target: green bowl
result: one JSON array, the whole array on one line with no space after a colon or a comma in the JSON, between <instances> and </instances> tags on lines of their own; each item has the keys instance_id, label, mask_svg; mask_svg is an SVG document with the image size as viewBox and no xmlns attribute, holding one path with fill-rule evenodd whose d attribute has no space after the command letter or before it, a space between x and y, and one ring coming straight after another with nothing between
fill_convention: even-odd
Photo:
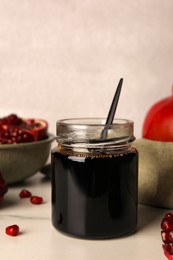
<instances>
[{"instance_id":1,"label":"green bowl","mask_svg":"<svg viewBox=\"0 0 173 260\"><path fill-rule=\"evenodd\" d=\"M54 141L55 137L51 134L49 134L47 139L46 139L39 141L26 143L16 144L4 144L0 145L0 173L1 171L3 177L7 183L8 184L19 182L33 175L42 169L42 168L45 164L50 154L51 147L51 143Z\"/></svg>"}]
</instances>

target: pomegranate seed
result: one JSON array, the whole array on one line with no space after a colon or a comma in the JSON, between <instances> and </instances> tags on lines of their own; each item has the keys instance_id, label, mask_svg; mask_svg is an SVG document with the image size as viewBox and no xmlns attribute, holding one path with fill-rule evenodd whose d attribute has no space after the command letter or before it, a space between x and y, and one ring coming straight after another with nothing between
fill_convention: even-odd
<instances>
[{"instance_id":1,"label":"pomegranate seed","mask_svg":"<svg viewBox=\"0 0 173 260\"><path fill-rule=\"evenodd\" d=\"M173 249L172 244L164 244L163 246L164 250L165 250L170 253L171 253L171 252Z\"/></svg>"},{"instance_id":2,"label":"pomegranate seed","mask_svg":"<svg viewBox=\"0 0 173 260\"><path fill-rule=\"evenodd\" d=\"M22 189L20 193L19 192L19 196L22 200L22 198L30 198L32 194L31 193L31 192L25 189Z\"/></svg>"},{"instance_id":3,"label":"pomegranate seed","mask_svg":"<svg viewBox=\"0 0 173 260\"><path fill-rule=\"evenodd\" d=\"M167 217L163 218L162 222L161 223L161 229L165 231L169 231L173 230L173 224L172 219L170 222L169 218L165 218Z\"/></svg>"},{"instance_id":4,"label":"pomegranate seed","mask_svg":"<svg viewBox=\"0 0 173 260\"><path fill-rule=\"evenodd\" d=\"M13 225L7 226L5 230L6 234L10 236L17 236L19 233L19 226L15 224Z\"/></svg>"},{"instance_id":5,"label":"pomegranate seed","mask_svg":"<svg viewBox=\"0 0 173 260\"><path fill-rule=\"evenodd\" d=\"M167 244L171 242L169 234L170 234L169 231L161 231L161 233L162 241L166 244Z\"/></svg>"},{"instance_id":6,"label":"pomegranate seed","mask_svg":"<svg viewBox=\"0 0 173 260\"><path fill-rule=\"evenodd\" d=\"M173 221L173 214L169 212L170 213L165 214L165 218L170 219L168 220Z\"/></svg>"},{"instance_id":7,"label":"pomegranate seed","mask_svg":"<svg viewBox=\"0 0 173 260\"><path fill-rule=\"evenodd\" d=\"M172 243L173 241L173 231L170 231L169 234L169 239Z\"/></svg>"},{"instance_id":8,"label":"pomegranate seed","mask_svg":"<svg viewBox=\"0 0 173 260\"><path fill-rule=\"evenodd\" d=\"M30 201L32 204L41 204L43 202L43 198L39 196L31 196Z\"/></svg>"}]
</instances>

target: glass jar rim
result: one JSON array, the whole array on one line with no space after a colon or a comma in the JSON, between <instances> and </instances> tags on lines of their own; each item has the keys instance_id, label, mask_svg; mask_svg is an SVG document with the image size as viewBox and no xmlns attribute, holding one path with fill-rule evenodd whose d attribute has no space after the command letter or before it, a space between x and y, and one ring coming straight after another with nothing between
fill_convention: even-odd
<instances>
[{"instance_id":1,"label":"glass jar rim","mask_svg":"<svg viewBox=\"0 0 173 260\"><path fill-rule=\"evenodd\" d=\"M131 144L135 139L133 133L133 129L134 123L132 120L115 118L111 125L105 126L106 118L70 118L68 119L64 119L57 121L57 134L56 139L58 143L65 146L80 147L94 147L94 146L98 147L103 146L101 147L114 146L126 146ZM106 126L107 135L105 139L101 139L101 135Z\"/></svg>"},{"instance_id":2,"label":"glass jar rim","mask_svg":"<svg viewBox=\"0 0 173 260\"><path fill-rule=\"evenodd\" d=\"M98 117L81 117L77 118L71 118L61 119L57 121L57 125L62 124L60 125L75 126L73 125L79 126L79 127L83 125L86 126L100 126L104 127L106 122L106 118ZM115 118L110 126L113 127L124 125L132 125L135 123L131 120L122 118Z\"/></svg>"}]
</instances>

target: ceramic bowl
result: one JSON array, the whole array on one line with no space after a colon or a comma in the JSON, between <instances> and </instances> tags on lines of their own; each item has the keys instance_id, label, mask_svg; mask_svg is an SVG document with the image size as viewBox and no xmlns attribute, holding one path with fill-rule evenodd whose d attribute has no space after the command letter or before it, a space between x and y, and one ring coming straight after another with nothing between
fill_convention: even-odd
<instances>
[{"instance_id":1,"label":"ceramic bowl","mask_svg":"<svg viewBox=\"0 0 173 260\"><path fill-rule=\"evenodd\" d=\"M51 134L49 134L47 139L46 139L39 141L26 143L14 144L4 144L0 145L0 173L1 171L3 177L7 183L8 184L19 182L33 175L43 168L50 154L51 146L51 144L54 140L54 136Z\"/></svg>"}]
</instances>

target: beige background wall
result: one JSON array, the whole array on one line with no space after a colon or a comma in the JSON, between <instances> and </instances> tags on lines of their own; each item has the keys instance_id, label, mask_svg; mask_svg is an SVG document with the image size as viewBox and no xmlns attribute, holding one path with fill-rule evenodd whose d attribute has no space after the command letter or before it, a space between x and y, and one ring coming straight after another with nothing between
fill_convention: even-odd
<instances>
[{"instance_id":1,"label":"beige background wall","mask_svg":"<svg viewBox=\"0 0 173 260\"><path fill-rule=\"evenodd\" d=\"M42 117L48 120L50 124L50 131L55 133L55 123L57 119L78 116L106 116L118 81L121 76L125 79L117 112L118 117L130 118L135 121L136 131L136 136L140 138L142 125L146 112L153 102L171 94L171 88L173 81L173 0L124 0L23 0L0 0L0 116L13 112L26 117Z\"/></svg>"}]
</instances>

